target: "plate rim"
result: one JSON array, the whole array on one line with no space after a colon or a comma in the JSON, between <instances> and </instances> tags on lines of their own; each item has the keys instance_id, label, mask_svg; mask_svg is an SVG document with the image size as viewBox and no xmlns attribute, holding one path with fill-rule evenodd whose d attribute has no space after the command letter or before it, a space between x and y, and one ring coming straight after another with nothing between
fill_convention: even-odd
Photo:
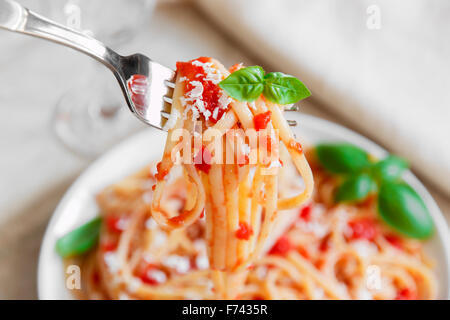
<instances>
[{"instance_id":1,"label":"plate rim","mask_svg":"<svg viewBox=\"0 0 450 320\"><path fill-rule=\"evenodd\" d=\"M86 168L82 172L74 181L66 191L53 212L46 227L41 243L38 259L37 278L37 289L38 299L51 299L45 296L44 283L45 271L43 266L50 244L50 235L58 218L64 213L65 207L84 180L94 172L104 163L115 154L138 141L143 136L148 136L150 132L157 129L145 129L130 136L113 147L94 161ZM295 118L301 129L301 123L305 122L315 128L329 127L326 131L340 132L361 147L366 150L383 156L388 154L387 150L382 147L377 143L359 133L334 122L311 115L298 113L289 113L290 118ZM450 230L442 212L436 202L422 182L409 170L405 176L406 180L413 183L418 192L425 197L424 201L429 206L429 210L435 224L435 231L444 250L445 256L440 259L444 259L444 264L450 268ZM450 299L450 270L447 270L447 290L445 299Z\"/></svg>"}]
</instances>

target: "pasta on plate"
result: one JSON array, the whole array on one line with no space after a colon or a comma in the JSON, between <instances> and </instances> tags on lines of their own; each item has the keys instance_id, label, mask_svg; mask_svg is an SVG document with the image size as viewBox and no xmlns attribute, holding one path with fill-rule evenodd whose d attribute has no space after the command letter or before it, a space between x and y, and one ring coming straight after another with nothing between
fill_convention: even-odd
<instances>
[{"instance_id":1,"label":"pasta on plate","mask_svg":"<svg viewBox=\"0 0 450 320\"><path fill-rule=\"evenodd\" d=\"M234 65L229 71L215 59L202 57L188 62L177 62L177 76L170 117L165 124L168 134L162 159L156 166L148 167L101 192L97 199L103 218L98 247L81 258L84 286L82 298L97 299L416 299L433 299L436 295L436 280L419 241L404 238L395 234L376 217L376 204L371 197L357 205L337 205L332 201L338 181L319 166L312 152L310 157L311 169L301 145L295 138L283 114L288 102L297 100L302 89L297 79L280 73L264 74L261 68ZM289 89L280 94L281 86Z\"/></svg>"}]
</instances>

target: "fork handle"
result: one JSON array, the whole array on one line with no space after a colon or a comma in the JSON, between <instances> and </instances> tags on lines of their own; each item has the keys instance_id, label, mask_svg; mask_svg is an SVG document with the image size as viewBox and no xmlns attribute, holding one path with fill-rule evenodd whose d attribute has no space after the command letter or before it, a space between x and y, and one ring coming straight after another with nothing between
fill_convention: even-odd
<instances>
[{"instance_id":1,"label":"fork handle","mask_svg":"<svg viewBox=\"0 0 450 320\"><path fill-rule=\"evenodd\" d=\"M109 68L114 72L117 72L117 67L121 56L97 40L73 29L68 28L39 15L28 9L16 2L11 0L0 0L0 27L8 30L26 34L48 40L73 48L94 58Z\"/></svg>"}]
</instances>

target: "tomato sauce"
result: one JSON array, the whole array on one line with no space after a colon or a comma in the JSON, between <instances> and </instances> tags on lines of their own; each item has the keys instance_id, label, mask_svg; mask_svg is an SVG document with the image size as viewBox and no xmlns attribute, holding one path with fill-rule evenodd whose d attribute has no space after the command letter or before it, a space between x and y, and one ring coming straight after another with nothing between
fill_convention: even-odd
<instances>
[{"instance_id":1,"label":"tomato sauce","mask_svg":"<svg viewBox=\"0 0 450 320\"><path fill-rule=\"evenodd\" d=\"M303 151L302 146L300 143L293 139L292 138L289 142L288 147L289 148L293 149L300 153L304 152Z\"/></svg>"},{"instance_id":2,"label":"tomato sauce","mask_svg":"<svg viewBox=\"0 0 450 320\"><path fill-rule=\"evenodd\" d=\"M206 80L207 74L202 66L197 66L192 63L194 61L198 61L204 63L211 62L213 59L206 57L200 57L200 58L192 60L188 62L177 62L176 67L177 67L177 71L181 77L186 77L189 81L185 81L185 91L188 92L192 90L195 86L190 81L199 81L203 87L202 100L205 106L205 109L210 111L213 115L215 109L219 107L217 115L215 119L212 116L208 118L212 123L216 123L222 117L226 110L226 108L220 108L219 103L219 99L221 95L221 90L218 85L209 80Z\"/></svg>"},{"instance_id":3,"label":"tomato sauce","mask_svg":"<svg viewBox=\"0 0 450 320\"><path fill-rule=\"evenodd\" d=\"M157 171L156 175L155 173L155 178L159 181L163 180L168 173L169 173L170 169L162 168L162 162L159 162L156 167Z\"/></svg>"},{"instance_id":4,"label":"tomato sauce","mask_svg":"<svg viewBox=\"0 0 450 320\"><path fill-rule=\"evenodd\" d=\"M239 228L236 232L236 237L241 240L249 240L250 236L253 235L253 229L245 222L240 222L239 224Z\"/></svg>"},{"instance_id":5,"label":"tomato sauce","mask_svg":"<svg viewBox=\"0 0 450 320\"><path fill-rule=\"evenodd\" d=\"M202 149L195 155L194 160L195 167L199 170L204 172L204 173L208 174L211 167L211 162L212 156L209 150L204 146L202 146Z\"/></svg>"},{"instance_id":6,"label":"tomato sauce","mask_svg":"<svg viewBox=\"0 0 450 320\"><path fill-rule=\"evenodd\" d=\"M307 222L310 221L311 217L311 205L307 205L300 209L299 218Z\"/></svg>"},{"instance_id":7,"label":"tomato sauce","mask_svg":"<svg viewBox=\"0 0 450 320\"><path fill-rule=\"evenodd\" d=\"M110 215L106 217L106 225L109 231L113 232L114 233L120 233L123 231L119 226L119 220L122 218L111 215Z\"/></svg>"},{"instance_id":8,"label":"tomato sauce","mask_svg":"<svg viewBox=\"0 0 450 320\"><path fill-rule=\"evenodd\" d=\"M266 129L266 128L268 124L271 119L271 112L269 111L255 115L253 119L253 120L255 128L257 131L261 130Z\"/></svg>"},{"instance_id":9,"label":"tomato sauce","mask_svg":"<svg viewBox=\"0 0 450 320\"><path fill-rule=\"evenodd\" d=\"M107 252L111 251L115 251L116 250L118 245L117 242L113 241L103 241L100 246L101 250Z\"/></svg>"},{"instance_id":10,"label":"tomato sauce","mask_svg":"<svg viewBox=\"0 0 450 320\"><path fill-rule=\"evenodd\" d=\"M281 236L269 252L269 254L282 255L284 256L285 255L292 249L292 246L288 237L284 236Z\"/></svg>"},{"instance_id":11,"label":"tomato sauce","mask_svg":"<svg viewBox=\"0 0 450 320\"><path fill-rule=\"evenodd\" d=\"M372 219L368 218L360 218L349 222L348 224L352 231L351 239L365 239L370 241L374 240L378 233L375 223Z\"/></svg>"},{"instance_id":12,"label":"tomato sauce","mask_svg":"<svg viewBox=\"0 0 450 320\"><path fill-rule=\"evenodd\" d=\"M417 299L417 295L412 290L408 288L404 288L398 292L396 297L395 300L415 300Z\"/></svg>"}]
</instances>

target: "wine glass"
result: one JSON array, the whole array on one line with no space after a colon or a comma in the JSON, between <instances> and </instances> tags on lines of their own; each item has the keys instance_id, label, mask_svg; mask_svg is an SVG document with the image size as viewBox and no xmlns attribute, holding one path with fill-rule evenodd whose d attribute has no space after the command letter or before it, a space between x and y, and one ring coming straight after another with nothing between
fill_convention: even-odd
<instances>
[{"instance_id":1,"label":"wine glass","mask_svg":"<svg viewBox=\"0 0 450 320\"><path fill-rule=\"evenodd\" d=\"M76 153L89 158L95 157L132 132L140 128L140 124L130 113L126 106L120 91L114 79L102 65L93 61L91 69L78 75L79 83L60 97L55 108L52 121L52 126L56 135L63 144ZM23 5L59 23L92 36L114 49L125 44L133 39L150 17L155 1L151 0L39 0L22 1Z\"/></svg>"}]
</instances>

